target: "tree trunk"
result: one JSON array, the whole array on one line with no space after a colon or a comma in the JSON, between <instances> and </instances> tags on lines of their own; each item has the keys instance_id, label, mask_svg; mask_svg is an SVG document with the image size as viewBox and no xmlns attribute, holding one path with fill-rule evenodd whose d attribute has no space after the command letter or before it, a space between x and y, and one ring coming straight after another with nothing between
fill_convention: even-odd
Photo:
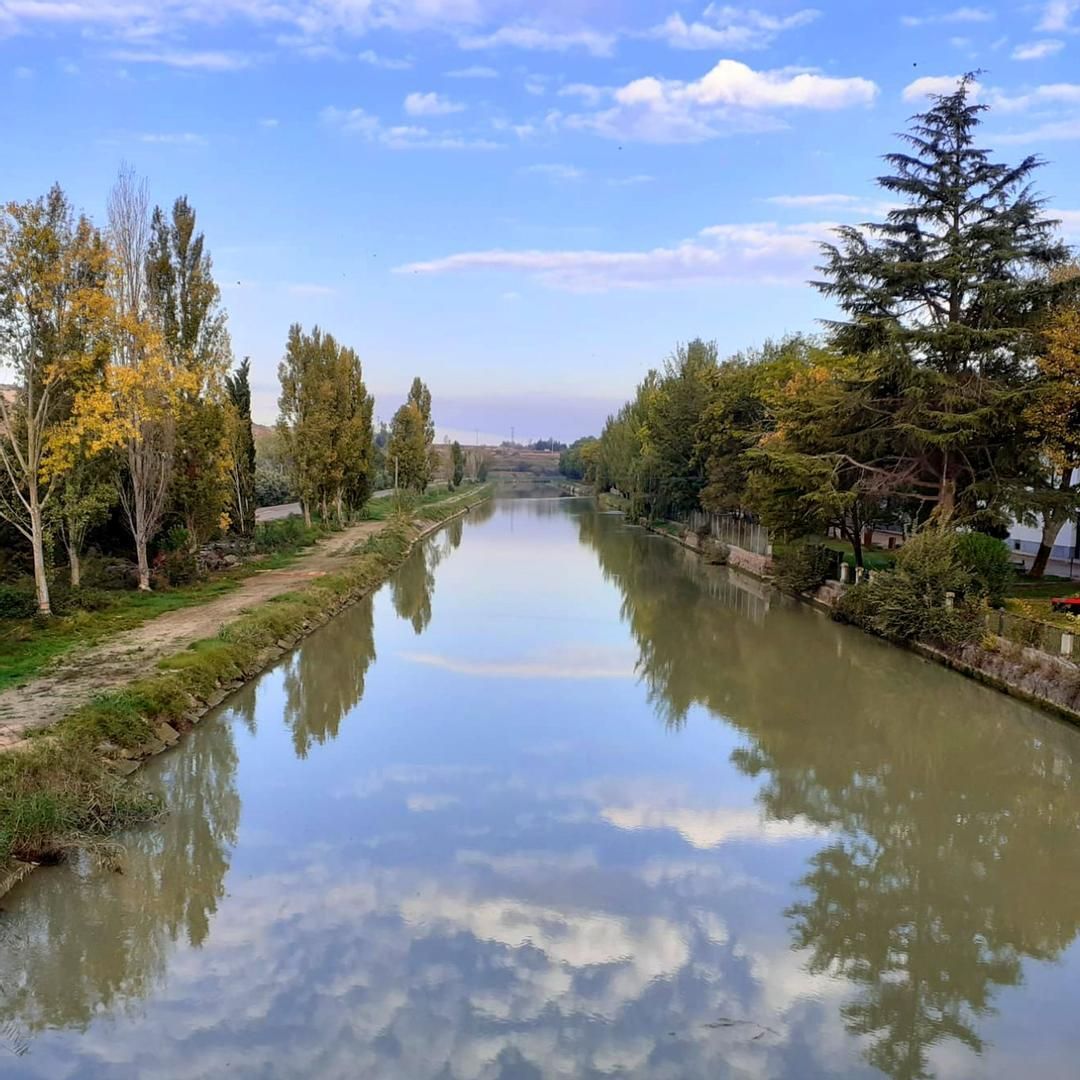
<instances>
[{"instance_id":1,"label":"tree trunk","mask_svg":"<svg viewBox=\"0 0 1080 1080\"><path fill-rule=\"evenodd\" d=\"M38 609L38 613L47 616L52 614L44 555L44 534L41 508L38 503L36 486L31 486L30 499L31 536L35 585Z\"/></svg>"},{"instance_id":2,"label":"tree trunk","mask_svg":"<svg viewBox=\"0 0 1080 1080\"><path fill-rule=\"evenodd\" d=\"M303 518L306 528L311 528L312 522L310 506L306 499L302 501Z\"/></svg>"},{"instance_id":3,"label":"tree trunk","mask_svg":"<svg viewBox=\"0 0 1080 1080\"><path fill-rule=\"evenodd\" d=\"M861 530L857 527L852 530L851 539L853 550L854 563L856 568L862 568L864 565L862 538Z\"/></svg>"},{"instance_id":4,"label":"tree trunk","mask_svg":"<svg viewBox=\"0 0 1080 1080\"><path fill-rule=\"evenodd\" d=\"M141 535L136 535L135 540L138 566L139 590L147 592L151 591L150 574L147 552L147 543L145 537Z\"/></svg>"},{"instance_id":5,"label":"tree trunk","mask_svg":"<svg viewBox=\"0 0 1080 1080\"><path fill-rule=\"evenodd\" d=\"M1068 518L1068 513L1062 510L1055 509L1047 513L1044 518L1039 548L1028 576L1034 578L1041 578L1045 572L1055 543Z\"/></svg>"},{"instance_id":6,"label":"tree trunk","mask_svg":"<svg viewBox=\"0 0 1080 1080\"><path fill-rule=\"evenodd\" d=\"M339 523L343 528L345 524L342 492L338 490L335 501L336 503L336 512Z\"/></svg>"},{"instance_id":7,"label":"tree trunk","mask_svg":"<svg viewBox=\"0 0 1080 1080\"><path fill-rule=\"evenodd\" d=\"M71 589L78 589L81 584L81 562L78 547L73 544L68 546L70 581Z\"/></svg>"}]
</instances>

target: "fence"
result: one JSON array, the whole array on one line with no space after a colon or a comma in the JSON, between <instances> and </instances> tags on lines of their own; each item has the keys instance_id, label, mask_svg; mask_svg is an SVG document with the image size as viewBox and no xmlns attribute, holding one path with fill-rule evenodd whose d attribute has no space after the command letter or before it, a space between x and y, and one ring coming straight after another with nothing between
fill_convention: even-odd
<instances>
[{"instance_id":1,"label":"fence","mask_svg":"<svg viewBox=\"0 0 1080 1080\"><path fill-rule=\"evenodd\" d=\"M990 632L1022 646L1039 650L1060 658L1080 664L1080 620L1074 631L999 610L991 610L986 613L985 620L986 627Z\"/></svg>"},{"instance_id":2,"label":"fence","mask_svg":"<svg viewBox=\"0 0 1080 1080\"><path fill-rule=\"evenodd\" d=\"M768 555L770 550L770 539L767 528L743 516L735 514L726 515L701 511L692 511L683 521L690 529L699 534L706 535L729 546L737 547L759 555Z\"/></svg>"}]
</instances>

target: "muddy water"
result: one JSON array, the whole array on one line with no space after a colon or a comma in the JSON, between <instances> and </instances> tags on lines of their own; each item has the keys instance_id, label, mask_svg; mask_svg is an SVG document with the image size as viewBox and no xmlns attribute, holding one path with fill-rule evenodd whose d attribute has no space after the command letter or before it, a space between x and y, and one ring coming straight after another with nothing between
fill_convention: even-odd
<instances>
[{"instance_id":1,"label":"muddy water","mask_svg":"<svg viewBox=\"0 0 1080 1080\"><path fill-rule=\"evenodd\" d=\"M1080 1056L1080 782L1078 733L988 690L826 620L577 501L507 501L437 535L373 599L354 608L237 696L150 771L172 809L166 820L127 837L123 874L72 866L40 872L6 899L0 923L0 1076L65 1078L324 1077L338 1078L731 1077L1075 1077Z\"/></svg>"}]
</instances>

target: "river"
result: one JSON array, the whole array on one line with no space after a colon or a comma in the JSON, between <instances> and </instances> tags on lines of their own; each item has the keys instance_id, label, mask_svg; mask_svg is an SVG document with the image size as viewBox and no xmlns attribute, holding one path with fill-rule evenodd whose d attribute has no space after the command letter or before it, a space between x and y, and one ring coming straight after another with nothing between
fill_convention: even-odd
<instances>
[{"instance_id":1,"label":"river","mask_svg":"<svg viewBox=\"0 0 1080 1080\"><path fill-rule=\"evenodd\" d=\"M100 869L89 859L36 873L4 899L0 925L0 1078L388 1078L458 1080L557 1078L1076 1077L1080 1055L1080 733L999 694L843 626L577 499L488 503L425 542L386 586L315 634L143 771L170 806L166 818L124 837L123 873Z\"/></svg>"}]
</instances>

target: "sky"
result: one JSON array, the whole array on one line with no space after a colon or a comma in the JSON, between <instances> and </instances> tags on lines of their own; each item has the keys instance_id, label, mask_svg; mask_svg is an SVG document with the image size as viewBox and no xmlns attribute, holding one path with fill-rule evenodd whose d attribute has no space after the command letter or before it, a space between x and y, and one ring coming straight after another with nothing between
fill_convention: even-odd
<instances>
[{"instance_id":1,"label":"sky","mask_svg":"<svg viewBox=\"0 0 1080 1080\"><path fill-rule=\"evenodd\" d=\"M591 434L680 340L715 339L725 355L795 331L813 331L830 307L809 285L820 242L837 223L874 219L888 208L873 181L909 116L966 71L978 69L986 142L1008 161L1033 153L1047 159L1037 183L1069 238L1080 242L1080 0L986 3L760 0L752 6L661 0L195 0L0 0L0 199L28 199L60 181L77 206L103 221L106 195L123 161L148 179L153 199L165 205L185 193L198 213L227 309L235 354L252 357L255 419L271 423L276 415L276 372L289 324L319 325L359 351L380 419L389 420L416 373L431 386L440 434L485 441Z\"/></svg>"}]
</instances>

